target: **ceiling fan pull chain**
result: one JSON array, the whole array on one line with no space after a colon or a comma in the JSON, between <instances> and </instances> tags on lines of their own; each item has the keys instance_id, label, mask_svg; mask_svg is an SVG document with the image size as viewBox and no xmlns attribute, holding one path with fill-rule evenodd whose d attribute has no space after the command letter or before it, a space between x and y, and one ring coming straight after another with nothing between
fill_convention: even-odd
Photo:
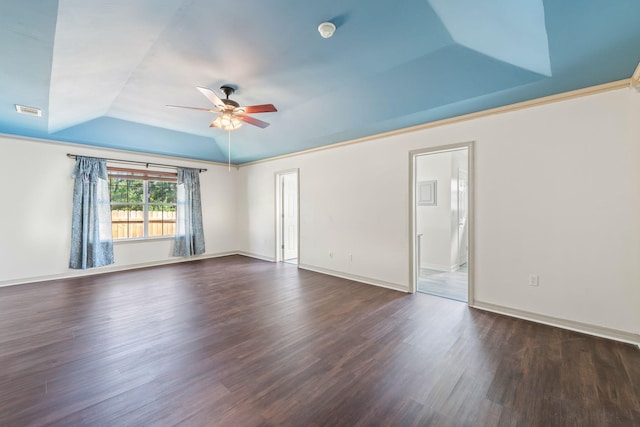
<instances>
[{"instance_id":1,"label":"ceiling fan pull chain","mask_svg":"<svg viewBox=\"0 0 640 427\"><path fill-rule=\"evenodd\" d=\"M228 131L228 168L229 172L231 171L230 166L231 150L230 141L230 137L231 133L232 132Z\"/></svg>"}]
</instances>

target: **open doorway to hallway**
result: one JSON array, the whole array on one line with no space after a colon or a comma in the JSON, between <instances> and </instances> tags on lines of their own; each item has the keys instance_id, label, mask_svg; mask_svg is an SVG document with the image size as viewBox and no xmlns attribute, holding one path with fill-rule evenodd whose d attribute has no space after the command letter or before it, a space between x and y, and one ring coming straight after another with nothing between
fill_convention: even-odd
<instances>
[{"instance_id":1,"label":"open doorway to hallway","mask_svg":"<svg viewBox=\"0 0 640 427\"><path fill-rule=\"evenodd\" d=\"M299 177L297 169L276 172L276 245L277 261L298 264L299 250Z\"/></svg>"},{"instance_id":2,"label":"open doorway to hallway","mask_svg":"<svg viewBox=\"0 0 640 427\"><path fill-rule=\"evenodd\" d=\"M415 197L413 205L414 251L414 290L433 295L465 302L469 302L469 172L470 165L469 147L463 144L451 148L413 153L413 185Z\"/></svg>"}]
</instances>

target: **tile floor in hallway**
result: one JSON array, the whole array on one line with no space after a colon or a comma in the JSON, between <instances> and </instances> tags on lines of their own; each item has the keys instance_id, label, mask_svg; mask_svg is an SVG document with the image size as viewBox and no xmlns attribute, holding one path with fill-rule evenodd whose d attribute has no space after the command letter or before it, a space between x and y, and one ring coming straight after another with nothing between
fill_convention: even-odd
<instances>
[{"instance_id":1,"label":"tile floor in hallway","mask_svg":"<svg viewBox=\"0 0 640 427\"><path fill-rule=\"evenodd\" d=\"M458 270L451 272L421 268L417 289L420 292L464 302L468 302L468 264L463 264Z\"/></svg>"}]
</instances>

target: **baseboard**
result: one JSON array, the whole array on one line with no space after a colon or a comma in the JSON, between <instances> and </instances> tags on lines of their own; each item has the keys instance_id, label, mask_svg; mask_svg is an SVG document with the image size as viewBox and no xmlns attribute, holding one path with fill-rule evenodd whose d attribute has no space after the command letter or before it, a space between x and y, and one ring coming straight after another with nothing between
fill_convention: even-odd
<instances>
[{"instance_id":1,"label":"baseboard","mask_svg":"<svg viewBox=\"0 0 640 427\"><path fill-rule=\"evenodd\" d=\"M512 308L489 303L476 300L471 307L500 314L523 319L556 327L599 337L610 339L635 345L640 347L640 334L633 333L605 327L554 317Z\"/></svg>"},{"instance_id":2,"label":"baseboard","mask_svg":"<svg viewBox=\"0 0 640 427\"><path fill-rule=\"evenodd\" d=\"M225 252L207 254L187 258L180 257L157 261L119 266L114 265L83 270L71 270L67 272L58 274L39 276L10 280L0 281L0 287L55 280L89 276L136 269L150 267L166 265L220 257L239 254L235 251Z\"/></svg>"},{"instance_id":3,"label":"baseboard","mask_svg":"<svg viewBox=\"0 0 640 427\"><path fill-rule=\"evenodd\" d=\"M276 260L274 257L270 257L257 254L248 252L240 251L236 251L235 254L266 261L272 262L276 262Z\"/></svg>"},{"instance_id":4,"label":"baseboard","mask_svg":"<svg viewBox=\"0 0 640 427\"><path fill-rule=\"evenodd\" d=\"M354 281L376 286L406 293L410 290L405 286L366 277L332 270L314 266L303 264L298 264L298 268L316 272L336 277L338 277Z\"/></svg>"},{"instance_id":5,"label":"baseboard","mask_svg":"<svg viewBox=\"0 0 640 427\"><path fill-rule=\"evenodd\" d=\"M442 265L438 264L425 263L421 263L420 269L424 269L435 270L444 272L448 272L452 271L451 266Z\"/></svg>"}]
</instances>

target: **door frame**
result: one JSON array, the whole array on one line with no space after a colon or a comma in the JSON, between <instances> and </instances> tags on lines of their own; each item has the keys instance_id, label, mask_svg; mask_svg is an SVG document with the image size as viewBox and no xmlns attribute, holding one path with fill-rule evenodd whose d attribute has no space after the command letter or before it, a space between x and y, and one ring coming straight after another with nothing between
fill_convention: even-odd
<instances>
[{"instance_id":1,"label":"door frame","mask_svg":"<svg viewBox=\"0 0 640 427\"><path fill-rule=\"evenodd\" d=\"M468 231L468 204L469 200L468 187L468 183L469 179L467 170L458 168L457 172L458 194L458 223L457 234L458 254L458 258L457 262L459 266L463 263L461 263L462 254L464 254L465 263L468 263L468 248L469 244ZM464 253L461 249L460 222L459 224L460 216L460 188L461 174L464 170L466 189L467 203L465 215L465 226L467 229L467 238L466 247Z\"/></svg>"},{"instance_id":2,"label":"door frame","mask_svg":"<svg viewBox=\"0 0 640 427\"><path fill-rule=\"evenodd\" d=\"M421 149L413 150L409 152L409 222L409 273L410 281L408 289L411 294L417 292L417 282L418 274L417 269L419 265L418 259L419 251L416 246L418 239L416 233L417 225L416 174L416 165L417 157L422 155L443 152L455 151L466 148L468 155L467 159L468 185L468 213L467 211L468 230L468 305L473 307L475 299L474 285L475 259L475 246L474 242L475 230L475 173L474 169L475 159L474 151L475 141L466 142Z\"/></svg>"},{"instance_id":3,"label":"door frame","mask_svg":"<svg viewBox=\"0 0 640 427\"><path fill-rule=\"evenodd\" d=\"M283 236L282 217L283 213L282 208L283 201L281 183L282 177L285 175L296 174L296 204L297 218L296 231L297 247L296 249L298 262L299 264L300 252L300 177L299 168L294 168L274 172L275 182L275 201L274 218L275 248L275 262L284 262L283 243Z\"/></svg>"}]
</instances>

